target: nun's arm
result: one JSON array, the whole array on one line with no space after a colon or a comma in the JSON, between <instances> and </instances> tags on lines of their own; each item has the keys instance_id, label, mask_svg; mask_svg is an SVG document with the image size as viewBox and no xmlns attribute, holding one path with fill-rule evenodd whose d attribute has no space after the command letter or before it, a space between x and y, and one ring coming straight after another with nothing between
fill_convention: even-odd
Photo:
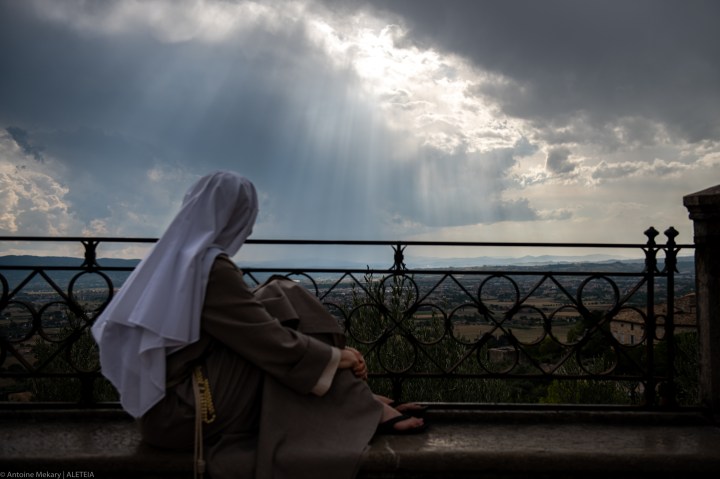
<instances>
[{"instance_id":1,"label":"nun's arm","mask_svg":"<svg viewBox=\"0 0 720 479\"><path fill-rule=\"evenodd\" d=\"M338 366L348 367L341 351L321 341L281 325L254 296L242 278L242 274L227 257L219 256L211 270L206 292L202 316L202 327L204 331L244 358L292 389L300 393L324 394L330 386Z\"/></svg>"}]
</instances>

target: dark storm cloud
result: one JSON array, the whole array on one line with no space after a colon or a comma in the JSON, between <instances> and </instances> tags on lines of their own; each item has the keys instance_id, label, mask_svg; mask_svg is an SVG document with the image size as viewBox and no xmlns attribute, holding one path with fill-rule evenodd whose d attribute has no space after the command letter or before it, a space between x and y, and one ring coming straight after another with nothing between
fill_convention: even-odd
<instances>
[{"instance_id":1,"label":"dark storm cloud","mask_svg":"<svg viewBox=\"0 0 720 479\"><path fill-rule=\"evenodd\" d=\"M262 222L268 219L286 225L290 236L318 237L333 227L353 236L374 236L381 219L374 208L366 208L368 189L383 193L373 174L389 152L384 150L387 137L371 107L360 103L353 93L354 78L330 65L330 60L310 46L302 31L290 27L274 32L257 28L247 37L212 43L198 41L168 42L140 30L114 35L75 29L65 24L46 21L22 4L0 3L0 57L7 75L0 75L0 120L17 124L41 140L48 153L70 173L63 179L73 214L83 221L111 216L113 207L146 212L167 212L193 177L215 169L232 169L252 178L264 196ZM152 169L186 172L175 180L156 184L147 175Z\"/></svg>"},{"instance_id":2,"label":"dark storm cloud","mask_svg":"<svg viewBox=\"0 0 720 479\"><path fill-rule=\"evenodd\" d=\"M74 217L85 223L111 215L113 206L134 211L150 211L167 205L168 199L150 198L157 189L148 183L145 173L158 160L164 158L164 147L155 147L145 139L154 135L148 127L158 129L163 123L160 104L148 110L143 82L162 65L162 60L171 57L172 48L140 35L113 38L76 32L66 26L48 21L37 15L30 2L0 2L0 57L3 67L0 84L0 121L15 124L34 145L42 145L42 155L53 163L45 165L44 170L69 189L65 198Z\"/></svg>"},{"instance_id":3,"label":"dark storm cloud","mask_svg":"<svg viewBox=\"0 0 720 479\"><path fill-rule=\"evenodd\" d=\"M569 160L570 154L570 150L566 148L556 148L549 151L546 161L546 168L549 172L557 174L569 173L575 170L576 164Z\"/></svg>"},{"instance_id":4,"label":"dark storm cloud","mask_svg":"<svg viewBox=\"0 0 720 479\"><path fill-rule=\"evenodd\" d=\"M82 36L70 31L66 27L42 20L36 16L29 2L0 2L0 56L3 66L3 73L0 77L1 104L0 118L10 117L23 124L42 125L62 124L70 126L98 121L98 105L104 105L104 117L110 112L121 112L137 98L136 83L130 80L139 69L150 69L155 58L147 55L138 39L125 39L127 45L115 44L109 39L96 36Z\"/></svg>"},{"instance_id":5,"label":"dark storm cloud","mask_svg":"<svg viewBox=\"0 0 720 479\"><path fill-rule=\"evenodd\" d=\"M183 191L197 176L214 169L233 169L252 178L262 196L259 232L269 237L378 239L385 236L384 222L394 221L392 234L407 235L438 228L564 217L554 205L541 205L538 190L525 200L517 187L520 167L541 165L545 151L547 171L604 180L646 174L673 175L684 166L663 160L641 166L616 151L627 145L659 143L670 130L692 141L718 134L717 39L709 19L718 7L702 2L540 2L412 1L328 2L329 12L319 3L265 1L254 4L219 0L134 2L0 1L0 125L13 127L0 136L2 151L42 156L44 163L30 161L37 176L45 175L57 185L57 198L67 203L67 215L85 224L97 220L120 234L156 235L178 206ZM604 163L589 157L587 144L613 152ZM375 5L374 16L343 15ZM460 54L479 68L475 71L455 55ZM0 157L0 169L14 164ZM651 158L674 158L671 154L656 154ZM570 150L584 163L574 162Z\"/></svg>"},{"instance_id":6,"label":"dark storm cloud","mask_svg":"<svg viewBox=\"0 0 720 479\"><path fill-rule=\"evenodd\" d=\"M558 0L533 1L529 0L486 1L452 0L368 0L375 7L401 15L410 24L409 38L414 42L463 55L484 69L504 75L506 82L481 84L479 90L495 98L507 114L532 121L550 131L555 125L580 118L597 127L621 117L644 117L663 123L673 132L690 141L720 137L720 87L720 29L716 26L720 13L720 2L709 0L644 0L622 1Z\"/></svg>"},{"instance_id":7,"label":"dark storm cloud","mask_svg":"<svg viewBox=\"0 0 720 479\"><path fill-rule=\"evenodd\" d=\"M140 176L139 172L153 167L155 155L152 147L136 139L126 138L119 134L112 134L92 127L78 127L80 128L40 131L36 134L51 150L55 158L60 158L64 166L72 171L71 176L64 181L74 187L69 189L66 198L73 206L73 213L82 221L88 222L97 217L105 217L111 214L112 205L122 204L135 205L133 199L138 199L149 194L145 176Z\"/></svg>"},{"instance_id":8,"label":"dark storm cloud","mask_svg":"<svg viewBox=\"0 0 720 479\"><path fill-rule=\"evenodd\" d=\"M43 148L34 145L31 141L27 132L19 127L6 127L6 130L18 146L22 149L24 153L32 156L36 160L40 162L44 161L42 154Z\"/></svg>"}]
</instances>

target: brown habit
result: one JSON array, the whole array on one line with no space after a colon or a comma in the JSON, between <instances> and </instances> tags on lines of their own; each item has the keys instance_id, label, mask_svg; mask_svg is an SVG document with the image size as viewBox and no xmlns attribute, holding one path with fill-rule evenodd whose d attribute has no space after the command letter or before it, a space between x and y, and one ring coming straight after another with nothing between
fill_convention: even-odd
<instances>
[{"instance_id":1,"label":"brown habit","mask_svg":"<svg viewBox=\"0 0 720 479\"><path fill-rule=\"evenodd\" d=\"M205 448L209 476L213 479L315 479L322 476L331 479L351 479L356 475L359 457L372 437L381 416L382 408L365 383L355 377L350 370L338 370L328 391L320 397L311 392L331 358L331 345L343 347L344 338L336 321L310 293L292 281L281 279L269 281L252 292L244 282L241 273L226 256L219 256L210 272L202 315L202 333L199 341L167 357L168 388L165 398L139 420L145 441L160 447L192 449L195 413L190 371L199 360L204 362L218 419L204 426Z\"/></svg>"}]
</instances>

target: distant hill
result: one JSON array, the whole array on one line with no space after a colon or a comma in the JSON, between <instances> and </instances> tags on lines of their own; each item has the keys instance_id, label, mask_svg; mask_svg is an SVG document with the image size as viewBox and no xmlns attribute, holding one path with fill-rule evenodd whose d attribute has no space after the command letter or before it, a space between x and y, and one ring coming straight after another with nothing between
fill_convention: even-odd
<instances>
[{"instance_id":1,"label":"distant hill","mask_svg":"<svg viewBox=\"0 0 720 479\"><path fill-rule=\"evenodd\" d=\"M8 283L9 288L12 289L32 274L31 268L47 268L46 273L57 285L66 290L71 280L80 273L77 269L84 263L84 258L22 255L0 256L0 273ZM76 288L91 288L106 287L106 282L101 276L91 273L87 273L76 278ZM100 258L96 261L102 268L134 268L140 260L132 259ZM41 275L35 275L23 289L29 290L40 289L47 289L48 282ZM116 287L120 286L129 276L129 272L123 271L104 271ZM74 268L70 270L56 270L52 268ZM17 267L28 268L23 270L11 269Z\"/></svg>"},{"instance_id":2,"label":"distant hill","mask_svg":"<svg viewBox=\"0 0 720 479\"><path fill-rule=\"evenodd\" d=\"M616 257L608 255L598 254L580 256L561 256L549 255L514 257L492 257L488 256L461 258L445 258L447 259L418 257L408 259L414 266L419 267L440 268L449 267L447 268L498 266L533 265L544 265L570 263L574 264L599 263L619 261Z\"/></svg>"},{"instance_id":3,"label":"distant hill","mask_svg":"<svg viewBox=\"0 0 720 479\"><path fill-rule=\"evenodd\" d=\"M499 269L511 271L542 271L571 272L575 271L605 273L634 272L642 272L645 268L645 259L631 260L585 261L576 258L575 261L568 260L556 261L519 262L493 265L475 266L463 266L463 268L486 270L495 270ZM694 257L681 257L677 259L676 267L678 274L694 274ZM664 267L664 258L659 258L657 266L661 271Z\"/></svg>"},{"instance_id":4,"label":"distant hill","mask_svg":"<svg viewBox=\"0 0 720 479\"><path fill-rule=\"evenodd\" d=\"M8 255L6 256L0 256L0 269L5 266L27 266L78 267L84 263L84 258L74 257L41 256L23 255ZM134 267L138 264L140 260L134 259L100 258L96 260L101 267Z\"/></svg>"},{"instance_id":5,"label":"distant hill","mask_svg":"<svg viewBox=\"0 0 720 479\"><path fill-rule=\"evenodd\" d=\"M588 269L587 265L593 265L604 268L612 268L621 266L625 268L635 265L644 265L644 259L621 259L608 255L595 254L580 256L556 256L550 255L514 257L481 257L441 259L437 258L409 258L406 262L413 267L422 268L456 268L479 267L505 267L509 266L520 267L541 267L547 269L547 266L551 266L555 269L564 267ZM678 262L694 264L694 258L690 256L678 257ZM661 266L665 260L660 256L658 260Z\"/></svg>"}]
</instances>

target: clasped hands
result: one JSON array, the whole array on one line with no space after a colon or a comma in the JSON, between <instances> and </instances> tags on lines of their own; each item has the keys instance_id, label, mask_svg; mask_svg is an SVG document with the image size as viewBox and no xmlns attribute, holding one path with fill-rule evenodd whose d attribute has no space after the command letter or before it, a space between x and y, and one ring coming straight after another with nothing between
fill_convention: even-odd
<instances>
[{"instance_id":1,"label":"clasped hands","mask_svg":"<svg viewBox=\"0 0 720 479\"><path fill-rule=\"evenodd\" d=\"M362 354L357 349L349 347L347 347L341 351L341 359L338 367L341 369L352 369L354 375L363 380L368 380L368 372L366 363Z\"/></svg>"}]
</instances>

